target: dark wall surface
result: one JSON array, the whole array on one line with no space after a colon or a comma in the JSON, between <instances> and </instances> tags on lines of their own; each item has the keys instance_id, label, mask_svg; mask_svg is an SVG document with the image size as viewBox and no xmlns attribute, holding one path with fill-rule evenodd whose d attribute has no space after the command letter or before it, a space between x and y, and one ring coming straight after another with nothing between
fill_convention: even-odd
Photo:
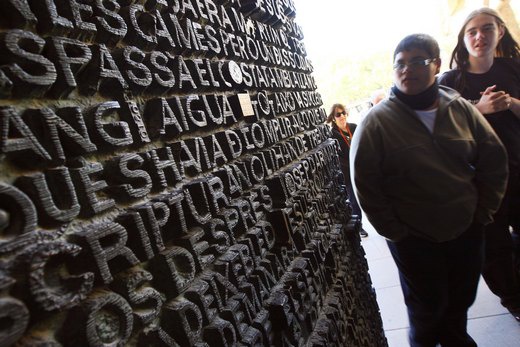
<instances>
[{"instance_id":1,"label":"dark wall surface","mask_svg":"<svg viewBox=\"0 0 520 347\"><path fill-rule=\"evenodd\" d=\"M336 143L329 139L329 128L323 124L326 117L305 51L301 29L294 21L296 10L292 0L1 0L0 13L0 346L302 346L387 346L358 234L359 221L352 217L338 164Z\"/></svg>"}]
</instances>

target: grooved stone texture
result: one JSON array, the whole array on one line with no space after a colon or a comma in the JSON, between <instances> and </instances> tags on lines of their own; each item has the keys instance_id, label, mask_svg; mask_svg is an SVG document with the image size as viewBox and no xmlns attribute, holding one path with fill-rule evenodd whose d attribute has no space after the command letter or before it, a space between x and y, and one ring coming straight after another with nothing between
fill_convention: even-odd
<instances>
[{"instance_id":1,"label":"grooved stone texture","mask_svg":"<svg viewBox=\"0 0 520 347\"><path fill-rule=\"evenodd\" d=\"M329 139L329 128L323 123L326 117L312 74L312 66L307 58L293 0L1 0L0 13L0 346L387 346L378 309L358 235L359 221L352 217L339 168L336 142Z\"/></svg>"}]
</instances>

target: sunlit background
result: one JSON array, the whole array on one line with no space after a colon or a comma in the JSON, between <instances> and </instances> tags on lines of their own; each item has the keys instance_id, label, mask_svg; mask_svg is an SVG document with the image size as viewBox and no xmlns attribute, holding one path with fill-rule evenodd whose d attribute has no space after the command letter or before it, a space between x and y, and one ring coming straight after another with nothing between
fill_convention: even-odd
<instances>
[{"instance_id":1,"label":"sunlit background","mask_svg":"<svg viewBox=\"0 0 520 347\"><path fill-rule=\"evenodd\" d=\"M314 75L327 112L333 103L340 102L348 105L351 114L349 121L358 122L366 107L371 94L378 89L388 90L392 84L392 65L393 51L398 42L406 35L420 32L429 34L437 39L441 48L442 71L448 70L451 53L456 43L456 37L464 19L472 10L485 6L498 10L512 32L520 43L520 0L355 0L295 0L296 10L296 21L302 28L305 36L304 41L308 55L314 66Z\"/></svg>"}]
</instances>

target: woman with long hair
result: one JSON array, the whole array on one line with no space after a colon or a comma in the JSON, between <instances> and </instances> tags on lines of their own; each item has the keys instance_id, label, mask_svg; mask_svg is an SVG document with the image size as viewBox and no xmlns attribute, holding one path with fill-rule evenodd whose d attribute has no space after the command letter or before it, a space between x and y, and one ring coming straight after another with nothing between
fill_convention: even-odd
<instances>
[{"instance_id":1,"label":"woman with long hair","mask_svg":"<svg viewBox=\"0 0 520 347\"><path fill-rule=\"evenodd\" d=\"M340 148L339 159L342 173L343 173L346 186L350 201L352 205L353 214L358 216L361 221L362 215L361 210L355 197L350 178L349 162L350 142L351 144L353 134L356 128L356 124L347 122L348 114L346 107L342 104L337 103L333 105L327 119L327 123L332 126L332 137L336 139L339 143ZM360 232L360 237L367 237L368 233L361 227Z\"/></svg>"},{"instance_id":2,"label":"woman with long hair","mask_svg":"<svg viewBox=\"0 0 520 347\"><path fill-rule=\"evenodd\" d=\"M520 280L514 266L513 244L509 227L511 216L519 216L520 209L519 203L520 191L520 48L497 12L489 8L482 8L472 12L466 19L458 35L458 42L452 54L450 65L451 70L443 74L439 79L439 83L455 89L465 98L475 105L488 121L505 146L508 153L509 176L507 190L500 208L494 216L494 221L486 227L485 258L483 268L483 277L493 293L500 297L502 305L507 308L516 319L520 322Z\"/></svg>"}]
</instances>

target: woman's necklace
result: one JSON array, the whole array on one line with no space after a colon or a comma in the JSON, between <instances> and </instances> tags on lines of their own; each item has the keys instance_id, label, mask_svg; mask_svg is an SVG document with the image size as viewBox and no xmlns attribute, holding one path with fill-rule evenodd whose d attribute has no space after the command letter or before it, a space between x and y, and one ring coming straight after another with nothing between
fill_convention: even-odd
<instances>
[{"instance_id":1,"label":"woman's necklace","mask_svg":"<svg viewBox=\"0 0 520 347\"><path fill-rule=\"evenodd\" d=\"M350 149L350 143L345 136L343 132L343 130L338 127L338 128L340 131L340 133L344 141ZM345 123L347 132L348 132L349 136L349 140L353 139L352 138L352 134L349 127L348 123Z\"/></svg>"}]
</instances>

